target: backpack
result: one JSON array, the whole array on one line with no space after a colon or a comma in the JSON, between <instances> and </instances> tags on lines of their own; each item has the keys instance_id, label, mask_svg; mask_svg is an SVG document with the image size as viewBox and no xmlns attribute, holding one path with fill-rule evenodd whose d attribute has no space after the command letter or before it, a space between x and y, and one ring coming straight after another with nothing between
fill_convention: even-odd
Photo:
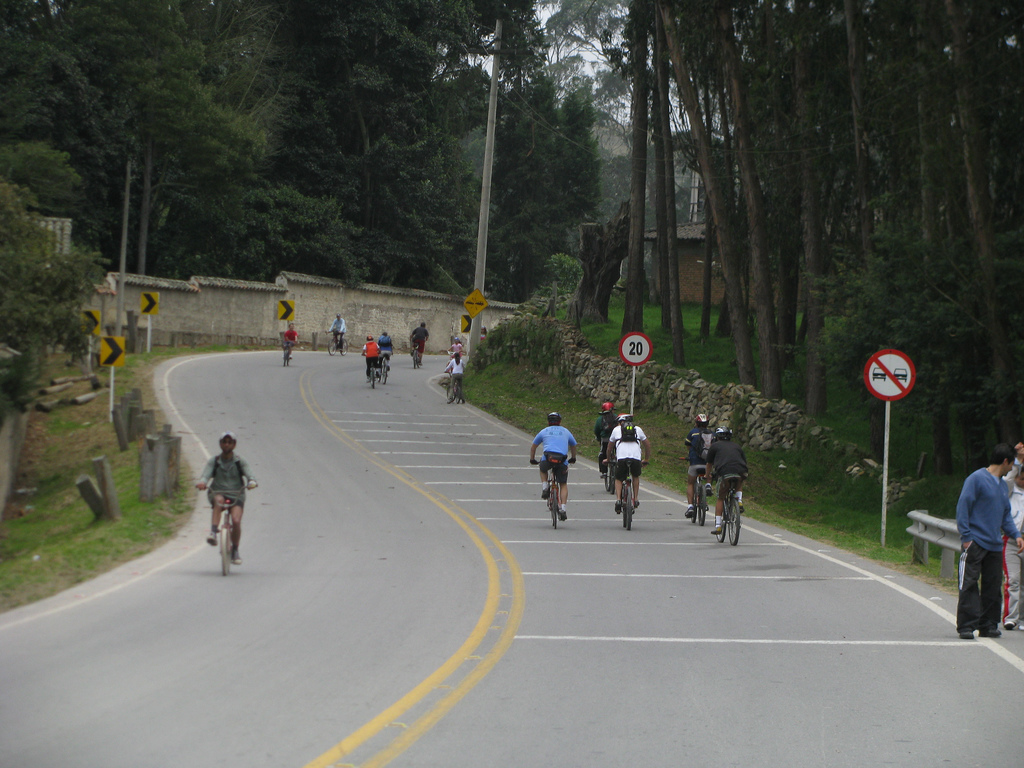
<instances>
[{"instance_id":1,"label":"backpack","mask_svg":"<svg viewBox=\"0 0 1024 768\"><path fill-rule=\"evenodd\" d=\"M636 424L626 423L621 426L620 440L624 442L637 442Z\"/></svg>"},{"instance_id":2,"label":"backpack","mask_svg":"<svg viewBox=\"0 0 1024 768\"><path fill-rule=\"evenodd\" d=\"M610 411L602 413L602 418L606 436L609 435L616 425L617 417L613 412Z\"/></svg>"},{"instance_id":3,"label":"backpack","mask_svg":"<svg viewBox=\"0 0 1024 768\"><path fill-rule=\"evenodd\" d=\"M714 434L709 430L702 430L698 436L694 446L701 461L706 461L709 449L713 441Z\"/></svg>"}]
</instances>

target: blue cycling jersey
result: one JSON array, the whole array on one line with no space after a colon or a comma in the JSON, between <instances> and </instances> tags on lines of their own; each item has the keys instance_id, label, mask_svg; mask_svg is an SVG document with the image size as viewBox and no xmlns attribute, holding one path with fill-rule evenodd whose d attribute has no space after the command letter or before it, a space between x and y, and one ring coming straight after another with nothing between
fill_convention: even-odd
<instances>
[{"instance_id":1,"label":"blue cycling jersey","mask_svg":"<svg viewBox=\"0 0 1024 768\"><path fill-rule=\"evenodd\" d=\"M577 446L577 441L568 429L559 425L552 425L540 431L533 440L533 445L538 445L543 443L543 452L548 453L556 453L565 455L569 455L569 446Z\"/></svg>"}]
</instances>

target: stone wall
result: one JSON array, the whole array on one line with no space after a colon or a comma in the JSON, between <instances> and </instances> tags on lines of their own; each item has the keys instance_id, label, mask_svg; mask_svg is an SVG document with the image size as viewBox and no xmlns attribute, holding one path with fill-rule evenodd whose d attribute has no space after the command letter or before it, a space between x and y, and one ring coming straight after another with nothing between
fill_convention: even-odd
<instances>
[{"instance_id":1,"label":"stone wall","mask_svg":"<svg viewBox=\"0 0 1024 768\"><path fill-rule=\"evenodd\" d=\"M155 345L215 343L275 345L288 323L277 319L277 303L284 299L295 301L295 322L301 343L310 343L314 332L325 341L326 331L339 311L346 321L351 345L361 344L366 335L379 336L384 330L391 334L399 350L408 349L407 339L413 328L425 321L431 333L427 351L438 352L450 346L452 336L460 334L464 297L418 290L366 284L351 287L335 279L284 272L272 283L195 276L185 281L126 274L124 309L139 312L142 292L159 292L159 314L141 317L139 323L144 340L147 323L153 322L152 338ZM85 308L101 310L103 328L114 327L118 273L110 273ZM483 313L483 326L491 330L516 308L513 304L492 301Z\"/></svg>"},{"instance_id":2,"label":"stone wall","mask_svg":"<svg viewBox=\"0 0 1024 768\"><path fill-rule=\"evenodd\" d=\"M848 452L856 452L856 446L841 445L832 438L829 429L819 426L793 403L765 398L752 386L735 384L719 385L704 381L696 370L679 370L672 366L651 363L638 367L634 408L674 413L682 422L692 423L697 413L708 413L712 426L730 426L744 445L755 450L789 449L812 442L821 442ZM474 358L473 367L484 367L492 361L507 361L540 367L567 381L574 390L598 403L609 399L621 406L629 403L632 372L621 360L602 356L594 352L578 329L562 321L530 315L518 315L504 322L489 338L489 344Z\"/></svg>"}]
</instances>

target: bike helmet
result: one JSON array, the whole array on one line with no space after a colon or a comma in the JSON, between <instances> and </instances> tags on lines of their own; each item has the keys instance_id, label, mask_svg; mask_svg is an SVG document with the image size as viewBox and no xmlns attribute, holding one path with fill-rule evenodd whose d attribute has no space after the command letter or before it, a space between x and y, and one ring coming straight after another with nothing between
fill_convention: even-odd
<instances>
[{"instance_id":1,"label":"bike helmet","mask_svg":"<svg viewBox=\"0 0 1024 768\"><path fill-rule=\"evenodd\" d=\"M461 338L459 337L455 337L454 339L454 343L461 343Z\"/></svg>"},{"instance_id":2,"label":"bike helmet","mask_svg":"<svg viewBox=\"0 0 1024 768\"><path fill-rule=\"evenodd\" d=\"M618 416L618 421L624 423L632 422L633 418L633 414L623 413Z\"/></svg>"},{"instance_id":3,"label":"bike helmet","mask_svg":"<svg viewBox=\"0 0 1024 768\"><path fill-rule=\"evenodd\" d=\"M336 315L337 318L340 318L342 314L338 313Z\"/></svg>"},{"instance_id":4,"label":"bike helmet","mask_svg":"<svg viewBox=\"0 0 1024 768\"><path fill-rule=\"evenodd\" d=\"M612 411L614 408L614 404L609 401L603 403L601 407L601 413Z\"/></svg>"},{"instance_id":5,"label":"bike helmet","mask_svg":"<svg viewBox=\"0 0 1024 768\"><path fill-rule=\"evenodd\" d=\"M732 436L732 432L730 428L726 427L718 427L715 432L715 440L730 440Z\"/></svg>"},{"instance_id":6,"label":"bike helmet","mask_svg":"<svg viewBox=\"0 0 1024 768\"><path fill-rule=\"evenodd\" d=\"M367 341L373 341L373 336L371 335L367 335Z\"/></svg>"},{"instance_id":7,"label":"bike helmet","mask_svg":"<svg viewBox=\"0 0 1024 768\"><path fill-rule=\"evenodd\" d=\"M557 412L552 412L547 415L548 425L559 425L561 422L562 416Z\"/></svg>"},{"instance_id":8,"label":"bike helmet","mask_svg":"<svg viewBox=\"0 0 1024 768\"><path fill-rule=\"evenodd\" d=\"M701 427L707 427L709 422L708 414L701 413L697 415L695 420L696 426Z\"/></svg>"}]
</instances>

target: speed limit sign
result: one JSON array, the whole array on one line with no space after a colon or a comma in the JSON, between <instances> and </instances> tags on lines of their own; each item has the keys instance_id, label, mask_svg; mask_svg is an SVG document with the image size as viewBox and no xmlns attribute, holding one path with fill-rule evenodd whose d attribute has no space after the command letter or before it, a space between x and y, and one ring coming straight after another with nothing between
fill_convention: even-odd
<instances>
[{"instance_id":1,"label":"speed limit sign","mask_svg":"<svg viewBox=\"0 0 1024 768\"><path fill-rule=\"evenodd\" d=\"M647 362L652 355L653 347L650 338L640 332L631 332L622 337L619 346L619 353L622 360L629 365L638 366Z\"/></svg>"}]
</instances>

